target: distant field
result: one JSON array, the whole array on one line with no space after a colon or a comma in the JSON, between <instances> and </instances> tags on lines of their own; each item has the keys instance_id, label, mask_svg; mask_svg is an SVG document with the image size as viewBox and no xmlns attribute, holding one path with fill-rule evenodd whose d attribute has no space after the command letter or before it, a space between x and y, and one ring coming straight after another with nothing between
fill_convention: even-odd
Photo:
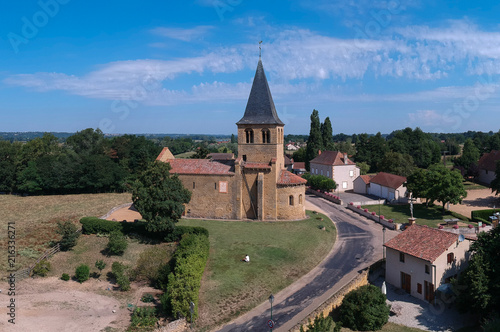
<instances>
[{"instance_id":1,"label":"distant field","mask_svg":"<svg viewBox=\"0 0 500 332\"><path fill-rule=\"evenodd\" d=\"M207 328L230 320L247 311L266 300L270 294L281 290L308 272L320 262L332 248L336 237L336 231L332 222L325 215L308 213L309 219L298 221L276 222L254 222L234 221L192 220L184 219L179 222L180 225L199 226L207 228L210 234L210 254L200 292L200 317L197 326ZM246 253L250 256L250 264L241 261Z\"/></svg>"},{"instance_id":2,"label":"distant field","mask_svg":"<svg viewBox=\"0 0 500 332\"><path fill-rule=\"evenodd\" d=\"M192 151L188 151L190 152L186 152L181 154L175 155L175 158L182 159L187 159L192 157L196 152Z\"/></svg>"},{"instance_id":3,"label":"distant field","mask_svg":"<svg viewBox=\"0 0 500 332\"><path fill-rule=\"evenodd\" d=\"M464 181L464 183L463 183L466 190L475 190L484 189L488 189L488 187L484 186L483 185L468 181Z\"/></svg>"},{"instance_id":4,"label":"distant field","mask_svg":"<svg viewBox=\"0 0 500 332\"><path fill-rule=\"evenodd\" d=\"M468 218L457 213L448 211L443 215L441 205L435 205L431 207L426 207L425 204L414 204L414 212L413 214L416 219L416 223L422 225L426 225L430 227L438 227L440 223L443 223L443 219L457 218L465 223L469 223ZM392 219L398 223L406 223L411 216L409 204L404 205L380 205L380 215L383 215L387 219ZM370 211L379 214L379 205L371 205L369 206L362 206L362 208L366 208Z\"/></svg>"},{"instance_id":5,"label":"distant field","mask_svg":"<svg viewBox=\"0 0 500 332\"><path fill-rule=\"evenodd\" d=\"M128 192L121 194L94 194L39 196L22 197L9 195L0 195L0 226L2 230L0 234L0 271L6 271L7 263L7 222L15 222L17 255L16 262L17 268L22 268L27 266L46 250L49 242L58 239L55 231L58 220L70 220L76 222L83 216L100 216L106 214L112 207L132 201L131 196Z\"/></svg>"}]
</instances>

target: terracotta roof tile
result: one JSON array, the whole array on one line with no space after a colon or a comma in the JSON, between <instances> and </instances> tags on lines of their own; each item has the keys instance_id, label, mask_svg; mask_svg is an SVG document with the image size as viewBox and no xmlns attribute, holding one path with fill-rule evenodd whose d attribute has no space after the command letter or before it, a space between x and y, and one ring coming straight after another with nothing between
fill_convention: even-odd
<instances>
[{"instance_id":1,"label":"terracotta roof tile","mask_svg":"<svg viewBox=\"0 0 500 332\"><path fill-rule=\"evenodd\" d=\"M389 241L385 243L385 247L393 249L418 258L431 262L433 262L455 242L458 240L458 235L453 233L442 231L424 226L414 224L398 235Z\"/></svg>"},{"instance_id":2,"label":"terracotta roof tile","mask_svg":"<svg viewBox=\"0 0 500 332\"><path fill-rule=\"evenodd\" d=\"M305 162L294 162L293 167L291 168L296 169L305 169Z\"/></svg>"},{"instance_id":3,"label":"terracotta roof tile","mask_svg":"<svg viewBox=\"0 0 500 332\"><path fill-rule=\"evenodd\" d=\"M406 177L401 176L383 172L380 172L370 180L370 183L373 183L378 184L382 186L387 187L394 189L395 189L399 188L402 184L406 182Z\"/></svg>"},{"instance_id":4,"label":"terracotta roof tile","mask_svg":"<svg viewBox=\"0 0 500 332\"><path fill-rule=\"evenodd\" d=\"M282 170L281 169L280 174L277 185L302 185L308 182L307 181L301 177L290 172L286 170Z\"/></svg>"},{"instance_id":5,"label":"terracotta roof tile","mask_svg":"<svg viewBox=\"0 0 500 332\"><path fill-rule=\"evenodd\" d=\"M171 152L168 147L164 147L162 151L160 153L156 159L157 161L161 161L165 162L167 160L175 159L175 158Z\"/></svg>"},{"instance_id":6,"label":"terracotta roof tile","mask_svg":"<svg viewBox=\"0 0 500 332\"><path fill-rule=\"evenodd\" d=\"M312 163L326 165L331 165L335 166L340 165L345 165L344 154L338 151L323 151L321 154L309 162ZM354 161L353 163L348 157L347 160L347 164L350 165L355 165Z\"/></svg>"},{"instance_id":7,"label":"terracotta roof tile","mask_svg":"<svg viewBox=\"0 0 500 332\"><path fill-rule=\"evenodd\" d=\"M172 168L170 173L185 174L213 175L234 175L234 171L232 163L223 163L215 161L208 159L174 159L168 161Z\"/></svg>"},{"instance_id":8,"label":"terracotta roof tile","mask_svg":"<svg viewBox=\"0 0 500 332\"><path fill-rule=\"evenodd\" d=\"M371 180L375 175L360 175L360 177L364 182L365 184L369 184Z\"/></svg>"},{"instance_id":9,"label":"terracotta roof tile","mask_svg":"<svg viewBox=\"0 0 500 332\"><path fill-rule=\"evenodd\" d=\"M492 150L490 153L486 153L479 159L478 164L478 168L490 171L495 172L496 168L496 164L500 159L500 151L496 150Z\"/></svg>"}]
</instances>

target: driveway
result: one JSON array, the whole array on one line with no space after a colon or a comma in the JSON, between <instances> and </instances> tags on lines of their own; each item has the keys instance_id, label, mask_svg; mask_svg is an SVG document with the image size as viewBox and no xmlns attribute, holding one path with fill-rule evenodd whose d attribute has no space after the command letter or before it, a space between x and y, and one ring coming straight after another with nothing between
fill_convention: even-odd
<instances>
[{"instance_id":1,"label":"driveway","mask_svg":"<svg viewBox=\"0 0 500 332\"><path fill-rule=\"evenodd\" d=\"M300 279L274 296L273 313L273 319L275 323L275 331L282 332L287 331L299 322L346 284L364 268L382 257L382 226L369 221L350 211L316 196L308 195L306 201L326 213L333 221L337 228L337 240L332 250L320 264ZM266 301L251 311L239 317L218 330L227 332L270 331L266 324L270 317L270 304ZM386 241L398 234L396 231L386 230Z\"/></svg>"}]
</instances>

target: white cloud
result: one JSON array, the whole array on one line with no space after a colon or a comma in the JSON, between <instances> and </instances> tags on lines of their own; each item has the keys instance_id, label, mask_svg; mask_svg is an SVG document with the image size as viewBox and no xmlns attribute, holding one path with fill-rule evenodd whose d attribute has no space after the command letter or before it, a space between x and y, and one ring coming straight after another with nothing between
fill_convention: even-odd
<instances>
[{"instance_id":1,"label":"white cloud","mask_svg":"<svg viewBox=\"0 0 500 332\"><path fill-rule=\"evenodd\" d=\"M417 125L421 125L428 126L432 125L441 124L447 120L443 115L438 112L434 110L418 110L414 113L408 113L409 118L411 122Z\"/></svg>"},{"instance_id":2,"label":"white cloud","mask_svg":"<svg viewBox=\"0 0 500 332\"><path fill-rule=\"evenodd\" d=\"M211 30L215 27L209 26L203 25L205 26L198 26L193 28L185 29L181 28L177 28L157 27L149 31L152 33L160 36L187 42L200 38L204 36Z\"/></svg>"}]
</instances>

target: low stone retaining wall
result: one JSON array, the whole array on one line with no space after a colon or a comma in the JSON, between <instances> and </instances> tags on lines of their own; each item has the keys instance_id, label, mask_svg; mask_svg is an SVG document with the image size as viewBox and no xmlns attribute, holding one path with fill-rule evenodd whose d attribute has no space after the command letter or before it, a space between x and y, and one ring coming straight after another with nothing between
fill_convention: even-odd
<instances>
[{"instance_id":1,"label":"low stone retaining wall","mask_svg":"<svg viewBox=\"0 0 500 332\"><path fill-rule=\"evenodd\" d=\"M347 204L347 208L361 215L378 223L379 223L389 229L393 230L397 229L397 224L386 219L380 219L380 222L379 220L379 216L369 211L365 211L365 209L359 208L355 205Z\"/></svg>"},{"instance_id":2,"label":"low stone retaining wall","mask_svg":"<svg viewBox=\"0 0 500 332\"><path fill-rule=\"evenodd\" d=\"M188 324L185 318L182 318L177 320L170 323L163 327L155 329L154 332L183 332L188 330Z\"/></svg>"},{"instance_id":3,"label":"low stone retaining wall","mask_svg":"<svg viewBox=\"0 0 500 332\"><path fill-rule=\"evenodd\" d=\"M108 218L111 214L118 210L123 208L127 208L131 206L134 203L124 203L124 204L117 206L113 208L106 214L100 217L100 219L104 219Z\"/></svg>"},{"instance_id":4,"label":"low stone retaining wall","mask_svg":"<svg viewBox=\"0 0 500 332\"><path fill-rule=\"evenodd\" d=\"M341 199L334 195L329 193L325 193L320 191L315 190L311 188L307 188L306 191L306 193L314 194L315 195L323 198L336 204L342 205L343 203Z\"/></svg>"},{"instance_id":5,"label":"low stone retaining wall","mask_svg":"<svg viewBox=\"0 0 500 332\"><path fill-rule=\"evenodd\" d=\"M309 321L313 322L315 318L323 314L324 317L326 317L335 309L341 305L344 297L350 292L360 287L368 284L368 280L369 268L366 268L346 285L333 295L314 311L307 317L298 324L289 330L295 332L299 332L302 325L306 332Z\"/></svg>"}]
</instances>

